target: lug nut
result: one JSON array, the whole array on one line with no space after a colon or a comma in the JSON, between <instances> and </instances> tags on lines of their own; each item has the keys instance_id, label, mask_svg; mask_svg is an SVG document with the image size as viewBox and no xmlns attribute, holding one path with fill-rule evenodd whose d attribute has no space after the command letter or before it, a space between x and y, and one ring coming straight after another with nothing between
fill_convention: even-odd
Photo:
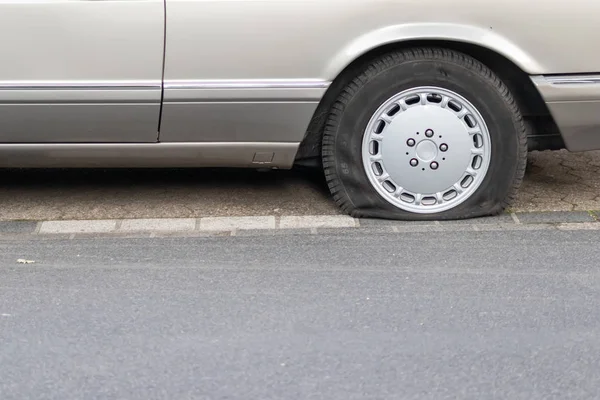
<instances>
[{"instance_id":1,"label":"lug nut","mask_svg":"<svg viewBox=\"0 0 600 400\"><path fill-rule=\"evenodd\" d=\"M425 135L429 138L433 137L434 135L434 131L430 129L429 129L425 131Z\"/></svg>"},{"instance_id":2,"label":"lug nut","mask_svg":"<svg viewBox=\"0 0 600 400\"><path fill-rule=\"evenodd\" d=\"M448 145L444 143L440 145L440 149L442 152L446 152L448 149Z\"/></svg>"},{"instance_id":3,"label":"lug nut","mask_svg":"<svg viewBox=\"0 0 600 400\"><path fill-rule=\"evenodd\" d=\"M412 138L407 140L407 145L410 147L414 147L416 143L414 139L413 140Z\"/></svg>"},{"instance_id":4,"label":"lug nut","mask_svg":"<svg viewBox=\"0 0 600 400\"><path fill-rule=\"evenodd\" d=\"M436 162L432 162L430 165L431 169L433 170L437 170L439 166L440 165Z\"/></svg>"},{"instance_id":5,"label":"lug nut","mask_svg":"<svg viewBox=\"0 0 600 400\"><path fill-rule=\"evenodd\" d=\"M414 167L418 166L419 163L417 159L415 158L414 158L410 160L410 164L413 168Z\"/></svg>"}]
</instances>

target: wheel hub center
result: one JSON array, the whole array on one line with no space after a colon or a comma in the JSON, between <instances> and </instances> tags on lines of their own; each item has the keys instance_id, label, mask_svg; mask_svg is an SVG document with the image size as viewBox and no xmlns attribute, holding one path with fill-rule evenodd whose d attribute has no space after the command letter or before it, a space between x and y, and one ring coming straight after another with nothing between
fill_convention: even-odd
<instances>
[{"instance_id":1,"label":"wheel hub center","mask_svg":"<svg viewBox=\"0 0 600 400\"><path fill-rule=\"evenodd\" d=\"M429 140L422 140L416 147L416 156L421 160L425 162L429 162L434 160L437 157L438 153L437 145L433 141Z\"/></svg>"},{"instance_id":2,"label":"wheel hub center","mask_svg":"<svg viewBox=\"0 0 600 400\"><path fill-rule=\"evenodd\" d=\"M417 104L395 115L383 133L379 151L381 155L382 164L394 183L407 191L424 195L434 194L450 187L461 179L471 161L471 149L473 145L473 139L467 131L467 127L464 121L457 117L457 113L448 107L442 107L437 104Z\"/></svg>"}]
</instances>

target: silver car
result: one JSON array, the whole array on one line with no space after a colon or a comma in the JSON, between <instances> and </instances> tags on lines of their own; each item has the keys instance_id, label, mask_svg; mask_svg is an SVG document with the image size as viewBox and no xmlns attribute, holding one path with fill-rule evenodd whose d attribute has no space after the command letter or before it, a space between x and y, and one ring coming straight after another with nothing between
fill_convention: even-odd
<instances>
[{"instance_id":1,"label":"silver car","mask_svg":"<svg viewBox=\"0 0 600 400\"><path fill-rule=\"evenodd\" d=\"M600 3L596 0L455 0L0 0L0 167L221 167L288 168L298 164L322 167L336 203L352 216L418 220L466 218L497 214L511 203L523 178L528 150L566 148L572 151L600 149L600 66L599 37Z\"/></svg>"}]
</instances>

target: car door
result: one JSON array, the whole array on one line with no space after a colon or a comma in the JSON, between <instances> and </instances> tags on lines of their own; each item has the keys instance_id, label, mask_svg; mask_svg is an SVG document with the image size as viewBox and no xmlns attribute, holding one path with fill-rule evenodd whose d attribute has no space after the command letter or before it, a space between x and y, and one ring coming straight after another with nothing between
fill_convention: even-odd
<instances>
[{"instance_id":1,"label":"car door","mask_svg":"<svg viewBox=\"0 0 600 400\"><path fill-rule=\"evenodd\" d=\"M264 143L297 143L302 140L310 120L329 83L314 78L320 72L306 68L308 55L303 51L317 34L305 29L306 21L327 21L321 10L330 2L321 2L278 0L166 0L166 36L164 98L160 135L160 142L208 142L257 144L257 155L249 154L259 160L277 158L277 152Z\"/></svg>"},{"instance_id":2,"label":"car door","mask_svg":"<svg viewBox=\"0 0 600 400\"><path fill-rule=\"evenodd\" d=\"M0 143L43 143L156 142L161 107L164 42L164 0L0 0L0 47L2 54L0 65Z\"/></svg>"}]
</instances>

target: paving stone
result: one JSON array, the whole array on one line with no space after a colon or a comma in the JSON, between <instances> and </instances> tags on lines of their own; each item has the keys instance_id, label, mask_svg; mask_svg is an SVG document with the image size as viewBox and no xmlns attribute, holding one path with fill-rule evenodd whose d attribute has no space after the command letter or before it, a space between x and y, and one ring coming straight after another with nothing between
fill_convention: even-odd
<instances>
[{"instance_id":1,"label":"paving stone","mask_svg":"<svg viewBox=\"0 0 600 400\"><path fill-rule=\"evenodd\" d=\"M111 232L115 230L116 226L116 220L81 220L77 221L43 221L40 230L41 234L72 233L94 233Z\"/></svg>"},{"instance_id":2,"label":"paving stone","mask_svg":"<svg viewBox=\"0 0 600 400\"><path fill-rule=\"evenodd\" d=\"M594 200L583 200L577 203L574 208L574 211L580 211L599 210L600 208L600 199L596 199Z\"/></svg>"},{"instance_id":3,"label":"paving stone","mask_svg":"<svg viewBox=\"0 0 600 400\"><path fill-rule=\"evenodd\" d=\"M340 215L335 216L285 216L281 217L280 224L280 229L288 229L292 228L296 229L301 228L333 228L356 227L356 220L352 217Z\"/></svg>"},{"instance_id":4,"label":"paving stone","mask_svg":"<svg viewBox=\"0 0 600 400\"><path fill-rule=\"evenodd\" d=\"M272 229L275 229L276 225L276 221L274 216L252 216L250 217L206 217L200 219L200 230L205 231L241 230Z\"/></svg>"},{"instance_id":5,"label":"paving stone","mask_svg":"<svg viewBox=\"0 0 600 400\"><path fill-rule=\"evenodd\" d=\"M561 201L563 201L574 205L593 200L599 196L597 192L582 190L578 191L569 193L562 197Z\"/></svg>"},{"instance_id":6,"label":"paving stone","mask_svg":"<svg viewBox=\"0 0 600 400\"><path fill-rule=\"evenodd\" d=\"M168 218L166 219L133 219L123 220L119 229L119 231L130 232L149 231L147 232L168 232L191 231L195 230L196 223L196 219L190 218L181 218L177 219L173 218Z\"/></svg>"}]
</instances>

